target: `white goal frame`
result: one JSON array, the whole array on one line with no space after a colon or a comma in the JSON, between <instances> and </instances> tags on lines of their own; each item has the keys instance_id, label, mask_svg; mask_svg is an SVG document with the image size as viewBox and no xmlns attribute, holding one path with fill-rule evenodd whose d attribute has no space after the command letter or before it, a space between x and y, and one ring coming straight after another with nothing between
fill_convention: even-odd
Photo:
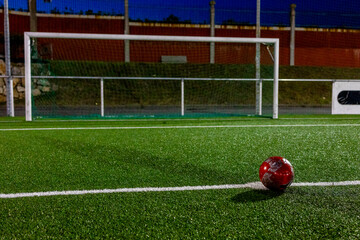
<instances>
[{"instance_id":1,"label":"white goal frame","mask_svg":"<svg viewBox=\"0 0 360 240\"><path fill-rule=\"evenodd\" d=\"M91 34L69 33L32 32L24 32L24 45L25 67L25 111L26 121L32 121L31 83L31 38L49 38L72 39L87 39L110 40L131 40L154 41L167 41L190 42L228 43L255 43L274 44L274 53L273 60L274 58L273 85L273 112L272 116L274 120L278 118L278 102L279 68L279 39L271 38L248 38L226 37L201 37L179 36L165 36L143 35L108 34Z\"/></svg>"}]
</instances>

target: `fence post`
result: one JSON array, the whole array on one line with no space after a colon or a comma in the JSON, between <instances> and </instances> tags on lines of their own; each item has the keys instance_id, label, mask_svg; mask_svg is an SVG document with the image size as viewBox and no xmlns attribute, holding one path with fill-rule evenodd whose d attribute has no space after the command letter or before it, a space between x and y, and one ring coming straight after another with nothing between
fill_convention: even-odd
<instances>
[{"instance_id":1,"label":"fence post","mask_svg":"<svg viewBox=\"0 0 360 240\"><path fill-rule=\"evenodd\" d=\"M291 9L290 23L291 27L290 42L290 66L294 66L295 62L295 12L296 4L292 4L290 5Z\"/></svg>"},{"instance_id":2,"label":"fence post","mask_svg":"<svg viewBox=\"0 0 360 240\"><path fill-rule=\"evenodd\" d=\"M210 36L213 37L215 36L215 1L210 1ZM214 42L210 42L210 63L215 63L215 44Z\"/></svg>"},{"instance_id":3,"label":"fence post","mask_svg":"<svg viewBox=\"0 0 360 240\"><path fill-rule=\"evenodd\" d=\"M36 12L37 14L36 4L36 0L28 0L28 7L30 14L30 31L35 32L37 31L37 19Z\"/></svg>"},{"instance_id":4,"label":"fence post","mask_svg":"<svg viewBox=\"0 0 360 240\"><path fill-rule=\"evenodd\" d=\"M181 116L184 116L185 111L184 96L184 78L182 78L181 81Z\"/></svg>"},{"instance_id":5,"label":"fence post","mask_svg":"<svg viewBox=\"0 0 360 240\"><path fill-rule=\"evenodd\" d=\"M13 87L13 80L11 76L11 68L10 47L10 40L9 21L8 4L8 0L4 0L4 32L5 52L6 72L7 77L6 79L7 95L6 93L7 109L7 116L13 117L15 116L14 112L14 108Z\"/></svg>"},{"instance_id":6,"label":"fence post","mask_svg":"<svg viewBox=\"0 0 360 240\"><path fill-rule=\"evenodd\" d=\"M104 80L102 77L100 80L100 87L101 95L100 93L101 101L101 117L104 117Z\"/></svg>"},{"instance_id":7,"label":"fence post","mask_svg":"<svg viewBox=\"0 0 360 240\"><path fill-rule=\"evenodd\" d=\"M262 115L262 84L260 68L260 43L256 43L256 54L255 58L256 72L256 80L257 78L256 85L256 114L258 115ZM256 38L260 38L260 30L261 32L260 25L260 7L261 1L257 0L256 22Z\"/></svg>"},{"instance_id":8,"label":"fence post","mask_svg":"<svg viewBox=\"0 0 360 240\"><path fill-rule=\"evenodd\" d=\"M129 34L129 9L128 0L124 0L124 6L125 10L124 15L124 34ZM124 40L124 48L125 62L130 62L130 41L128 40Z\"/></svg>"}]
</instances>

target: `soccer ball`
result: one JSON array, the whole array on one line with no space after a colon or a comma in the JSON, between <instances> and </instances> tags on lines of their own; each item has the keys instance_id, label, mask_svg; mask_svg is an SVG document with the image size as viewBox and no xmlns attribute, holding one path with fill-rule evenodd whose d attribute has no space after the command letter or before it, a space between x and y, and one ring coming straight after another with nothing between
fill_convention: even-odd
<instances>
[{"instance_id":1,"label":"soccer ball","mask_svg":"<svg viewBox=\"0 0 360 240\"><path fill-rule=\"evenodd\" d=\"M271 190L280 191L284 191L287 187L291 185L294 177L294 171L292 166L290 162L286 159L282 157L277 156L273 156L264 161L260 167L259 171L259 175L260 179L264 186Z\"/></svg>"}]
</instances>

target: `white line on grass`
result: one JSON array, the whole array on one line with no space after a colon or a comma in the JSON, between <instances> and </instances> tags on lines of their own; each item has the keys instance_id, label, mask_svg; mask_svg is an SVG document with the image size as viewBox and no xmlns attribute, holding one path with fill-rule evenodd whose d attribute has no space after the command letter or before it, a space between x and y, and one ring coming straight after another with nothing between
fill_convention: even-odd
<instances>
[{"instance_id":1,"label":"white line on grass","mask_svg":"<svg viewBox=\"0 0 360 240\"><path fill-rule=\"evenodd\" d=\"M261 182L249 182L251 183L239 184L216 185L194 186L172 187L156 187L134 188L105 189L91 190L84 190L62 191L36 192L4 194L0 194L0 199L20 198L31 197L57 196L81 195L92 194L98 194L121 193L148 192L159 192L182 191L209 190L224 189L233 189L248 188L260 190L266 190L266 189ZM291 186L293 187L310 186L339 186L360 185L360 181L343 181L341 182L313 182L293 183Z\"/></svg>"},{"instance_id":2,"label":"white line on grass","mask_svg":"<svg viewBox=\"0 0 360 240\"><path fill-rule=\"evenodd\" d=\"M251 128L286 127L359 127L360 124L293 124L289 125L218 125L196 126L146 126L138 127L140 126L128 127L70 127L48 128L24 128L0 129L0 131L38 131L61 130L115 130L138 129L178 129L201 128Z\"/></svg>"},{"instance_id":3,"label":"white line on grass","mask_svg":"<svg viewBox=\"0 0 360 240\"><path fill-rule=\"evenodd\" d=\"M39 121L44 122L77 122L81 121L82 122L150 122L169 121L167 122L176 121L199 121L197 122L206 121L238 121L236 120L243 121L256 121L263 120L268 121L272 119L269 117L260 118L248 117L233 118L231 117L226 117L222 118L170 118L172 119L166 118L146 118L142 119L138 118L132 119L131 118L127 119L84 119L80 120L76 119L47 119L45 120L43 119ZM300 118L292 117L280 117L279 120L360 120L360 117L344 117L340 118L322 117L298 117Z\"/></svg>"}]
</instances>

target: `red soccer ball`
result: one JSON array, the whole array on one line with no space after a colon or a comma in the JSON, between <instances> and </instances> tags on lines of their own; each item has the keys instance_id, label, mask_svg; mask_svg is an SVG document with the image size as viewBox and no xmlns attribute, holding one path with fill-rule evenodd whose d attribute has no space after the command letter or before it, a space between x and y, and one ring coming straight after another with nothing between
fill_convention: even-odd
<instances>
[{"instance_id":1,"label":"red soccer ball","mask_svg":"<svg viewBox=\"0 0 360 240\"><path fill-rule=\"evenodd\" d=\"M259 175L260 179L264 186L271 190L284 191L287 187L291 185L294 177L294 171L292 166L290 162L286 159L278 156L274 156L269 158L262 163L259 170Z\"/></svg>"}]
</instances>

